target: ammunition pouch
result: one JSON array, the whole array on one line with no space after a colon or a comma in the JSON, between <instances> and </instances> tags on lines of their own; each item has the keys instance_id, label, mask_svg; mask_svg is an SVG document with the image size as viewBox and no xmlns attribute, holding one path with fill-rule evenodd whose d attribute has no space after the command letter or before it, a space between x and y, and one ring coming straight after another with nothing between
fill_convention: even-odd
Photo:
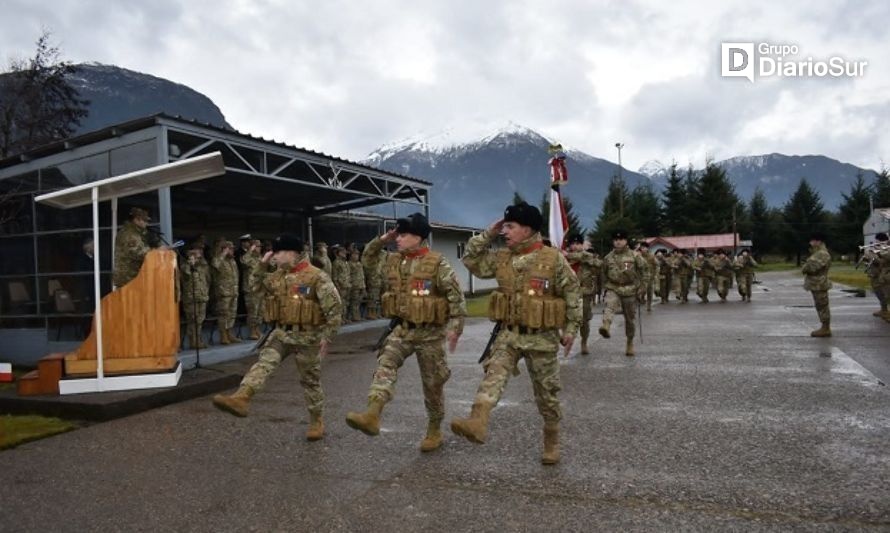
<instances>
[{"instance_id":1,"label":"ammunition pouch","mask_svg":"<svg viewBox=\"0 0 890 533\"><path fill-rule=\"evenodd\" d=\"M278 324L284 325L317 326L322 324L322 315L320 306L316 301L306 298L296 298L291 297L282 299L278 307L279 311Z\"/></svg>"},{"instance_id":2,"label":"ammunition pouch","mask_svg":"<svg viewBox=\"0 0 890 533\"><path fill-rule=\"evenodd\" d=\"M501 322L508 326L520 326L535 330L544 329L562 329L566 323L566 305L564 299L551 296L522 296L512 299L500 291L495 291L490 295L488 316L492 321Z\"/></svg>"}]
</instances>

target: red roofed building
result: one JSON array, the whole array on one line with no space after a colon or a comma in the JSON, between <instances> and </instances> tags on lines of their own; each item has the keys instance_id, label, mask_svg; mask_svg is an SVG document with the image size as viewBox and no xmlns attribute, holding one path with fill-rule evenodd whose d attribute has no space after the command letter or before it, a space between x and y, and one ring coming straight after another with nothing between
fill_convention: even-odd
<instances>
[{"instance_id":1,"label":"red roofed building","mask_svg":"<svg viewBox=\"0 0 890 533\"><path fill-rule=\"evenodd\" d=\"M674 249L694 250L699 249L704 249L712 252L718 249L723 249L730 253L735 248L750 248L753 243L749 240L743 240L739 239L738 234L728 233L722 234L697 235L681 236L653 237L642 239L650 245L650 251L654 253L659 250L663 250L670 251Z\"/></svg>"}]
</instances>

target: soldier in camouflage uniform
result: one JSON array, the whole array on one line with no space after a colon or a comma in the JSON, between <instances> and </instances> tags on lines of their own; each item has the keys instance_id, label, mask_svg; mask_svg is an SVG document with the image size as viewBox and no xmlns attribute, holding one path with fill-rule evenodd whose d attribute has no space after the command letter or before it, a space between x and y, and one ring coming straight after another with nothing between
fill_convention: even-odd
<instances>
[{"instance_id":1,"label":"soldier in camouflage uniform","mask_svg":"<svg viewBox=\"0 0 890 533\"><path fill-rule=\"evenodd\" d=\"M594 257L592 253L585 250L583 235L577 234L568 237L569 250L566 254L566 258L578 279L582 296L582 319L580 328L581 342L581 355L589 354L588 345L588 340L592 315L593 299L595 295L596 279L599 273L595 266L601 267L602 261Z\"/></svg>"},{"instance_id":2,"label":"soldier in camouflage uniform","mask_svg":"<svg viewBox=\"0 0 890 533\"><path fill-rule=\"evenodd\" d=\"M450 376L443 345L446 340L452 353L462 332L466 309L464 296L454 270L441 253L431 251L424 244L431 230L427 219L419 212L407 218L398 219L396 228L372 240L366 247L361 261L370 266L378 264L382 255L385 259L386 291L383 295L383 312L386 317L398 321L380 353L368 397L368 409L365 413L349 412L346 418L348 425L369 435L379 434L380 415L385 404L393 398L399 369L410 355L416 353L422 382L428 421L426 434L420 445L421 451L428 452L439 448L442 443L441 423L444 417L444 386ZM386 243L394 240L398 243L398 253L388 253L383 250Z\"/></svg>"},{"instance_id":3,"label":"soldier in camouflage uniform","mask_svg":"<svg viewBox=\"0 0 890 533\"><path fill-rule=\"evenodd\" d=\"M215 298L215 311L217 316L220 333L221 344L230 344L240 342L239 338L233 334L231 330L234 326L237 312L237 303L239 283L238 267L234 259L234 246L231 241L223 240L219 243L217 252L211 262L213 273L212 285Z\"/></svg>"},{"instance_id":4,"label":"soldier in camouflage uniform","mask_svg":"<svg viewBox=\"0 0 890 533\"><path fill-rule=\"evenodd\" d=\"M328 255L328 251L326 243L322 241L318 241L315 246L315 253L313 257L313 264L324 271L328 276L332 276L332 264Z\"/></svg>"},{"instance_id":5,"label":"soldier in camouflage uniform","mask_svg":"<svg viewBox=\"0 0 890 533\"><path fill-rule=\"evenodd\" d=\"M725 302L732 284L733 273L732 262L728 257L724 250L718 249L711 261L715 271L715 279L718 296L720 297L721 303Z\"/></svg>"},{"instance_id":6,"label":"soldier in camouflage uniform","mask_svg":"<svg viewBox=\"0 0 890 533\"><path fill-rule=\"evenodd\" d=\"M185 336L187 349L204 348L208 347L203 341L201 333L209 299L210 279L209 267L203 257L203 250L199 247L193 247L187 251L187 260L185 265L179 269L180 275L181 299L182 307L185 318Z\"/></svg>"},{"instance_id":7,"label":"soldier in camouflage uniform","mask_svg":"<svg viewBox=\"0 0 890 533\"><path fill-rule=\"evenodd\" d=\"M278 325L261 348L259 358L244 377L238 390L230 396L216 395L212 401L216 407L237 416L247 416L251 398L264 387L265 383L284 358L293 354L304 392L304 399L311 419L306 436L309 441L320 440L324 434L323 411L325 398L321 383L321 359L327 354L329 345L340 325L342 305L339 294L331 280L323 271L311 265L308 254L302 254L303 244L301 238L291 235L281 235L273 241L272 251L267 252L260 261L253 266L250 285L261 286L267 295L266 319ZM273 256L278 268L270 273L269 264Z\"/></svg>"},{"instance_id":8,"label":"soldier in camouflage uniform","mask_svg":"<svg viewBox=\"0 0 890 533\"><path fill-rule=\"evenodd\" d=\"M602 274L602 259L597 251L591 250L594 260L594 262L591 268L593 279L593 294L592 303L595 305L602 300L602 287L603 283Z\"/></svg>"},{"instance_id":9,"label":"soldier in camouflage uniform","mask_svg":"<svg viewBox=\"0 0 890 533\"><path fill-rule=\"evenodd\" d=\"M708 298L710 287L714 281L716 274L711 258L706 256L704 249L698 251L697 257L693 262L693 269L696 273L697 280L696 289L696 293L700 298L702 303L706 304L710 302Z\"/></svg>"},{"instance_id":10,"label":"soldier in camouflage uniform","mask_svg":"<svg viewBox=\"0 0 890 533\"><path fill-rule=\"evenodd\" d=\"M824 234L815 231L810 238L810 248L811 253L802 268L802 272L805 276L804 289L812 292L816 310L821 323L821 327L811 332L812 337L828 337L832 335L830 327L830 312L828 292L832 286L831 282L827 276L831 265L831 256L826 247Z\"/></svg>"},{"instance_id":11,"label":"soldier in camouflage uniform","mask_svg":"<svg viewBox=\"0 0 890 533\"><path fill-rule=\"evenodd\" d=\"M748 250L742 250L734 262L733 267L736 272L736 278L738 286L738 291L742 298L743 302L751 302L752 287L754 276L754 268L759 266Z\"/></svg>"},{"instance_id":12,"label":"soldier in camouflage uniform","mask_svg":"<svg viewBox=\"0 0 890 533\"><path fill-rule=\"evenodd\" d=\"M361 253L357 250L353 250L350 255L349 265L350 271L350 312L352 321L361 321L361 304L365 296L365 291L366 287L364 271L360 258Z\"/></svg>"},{"instance_id":13,"label":"soldier in camouflage uniform","mask_svg":"<svg viewBox=\"0 0 890 533\"><path fill-rule=\"evenodd\" d=\"M867 274L874 292L879 302L880 310L874 312L873 316L882 318L890 323L890 311L887 306L890 302L890 242L886 233L880 232L875 235L874 247L865 250L863 260L868 262Z\"/></svg>"},{"instance_id":14,"label":"soldier in camouflage uniform","mask_svg":"<svg viewBox=\"0 0 890 533\"><path fill-rule=\"evenodd\" d=\"M362 262L364 269L367 288L368 310L368 319L375 319L380 318L381 314L380 306L383 283L383 273L385 266L386 254L380 254L379 259L376 264L371 264L362 257Z\"/></svg>"},{"instance_id":15,"label":"soldier in camouflage uniform","mask_svg":"<svg viewBox=\"0 0 890 533\"><path fill-rule=\"evenodd\" d=\"M649 244L644 241L639 243L639 252L641 257L646 261L647 267L647 276L644 282L644 294L647 312L651 312L654 293L654 286L658 279L658 263L653 255L649 250Z\"/></svg>"},{"instance_id":16,"label":"soldier in camouflage uniform","mask_svg":"<svg viewBox=\"0 0 890 533\"><path fill-rule=\"evenodd\" d=\"M663 250L658 250L655 254L658 266L658 295L661 299L661 303L664 304L668 303L671 288L671 265Z\"/></svg>"},{"instance_id":17,"label":"soldier in camouflage uniform","mask_svg":"<svg viewBox=\"0 0 890 533\"><path fill-rule=\"evenodd\" d=\"M674 291L678 300L682 303L687 303L690 286L689 277L692 271L691 262L686 255L685 250L681 249L674 249L671 253L670 265L671 267L671 278Z\"/></svg>"},{"instance_id":18,"label":"soldier in camouflage uniform","mask_svg":"<svg viewBox=\"0 0 890 533\"><path fill-rule=\"evenodd\" d=\"M145 256L151 248L148 241L147 228L150 218L146 210L134 207L129 211L129 219L116 234L113 276L113 283L117 288L121 287L136 277L143 263Z\"/></svg>"},{"instance_id":19,"label":"soldier in camouflage uniform","mask_svg":"<svg viewBox=\"0 0 890 533\"><path fill-rule=\"evenodd\" d=\"M249 337L252 341L260 338L260 329L262 325L261 306L262 308L262 293L252 288L250 284L250 276L253 268L260 259L261 241L257 239L249 242L247 249L242 252L240 260L241 264L241 279L240 286L244 296L246 315L246 320L250 330Z\"/></svg>"},{"instance_id":20,"label":"soldier in camouflage uniform","mask_svg":"<svg viewBox=\"0 0 890 533\"><path fill-rule=\"evenodd\" d=\"M635 334L635 320L636 304L645 289L643 283L648 277L648 267L645 260L628 247L627 234L624 230L616 230L612 235L613 249L604 259L604 272L606 295L602 326L598 329L603 338L610 338L610 328L615 313L621 310L624 315L626 339L626 355L631 356L635 355L633 341Z\"/></svg>"},{"instance_id":21,"label":"soldier in camouflage uniform","mask_svg":"<svg viewBox=\"0 0 890 533\"><path fill-rule=\"evenodd\" d=\"M342 323L349 323L349 317L351 281L351 271L347 257L347 251L343 248L339 246L334 246L334 252L335 256L332 265L332 279L340 295L343 302L342 311Z\"/></svg>"},{"instance_id":22,"label":"soldier in camouflage uniform","mask_svg":"<svg viewBox=\"0 0 890 533\"><path fill-rule=\"evenodd\" d=\"M499 324L501 328L484 363L485 375L478 388L469 417L452 419L451 427L453 432L475 443L484 443L487 436L489 415L501 397L510 376L516 371L519 360L524 358L531 379L538 409L544 420L544 449L541 460L545 464L555 464L560 460L559 439L559 423L562 413L557 394L561 388L557 353L560 345L564 346L566 358L570 352L582 318L580 285L568 262L557 249L544 246L540 232L544 220L538 209L524 202L506 207L503 219L494 222L485 232L470 238L462 261L472 274L483 279L497 278L499 288L491 294L488 317ZM505 238L506 248L495 251L489 249L492 242L499 234Z\"/></svg>"}]
</instances>

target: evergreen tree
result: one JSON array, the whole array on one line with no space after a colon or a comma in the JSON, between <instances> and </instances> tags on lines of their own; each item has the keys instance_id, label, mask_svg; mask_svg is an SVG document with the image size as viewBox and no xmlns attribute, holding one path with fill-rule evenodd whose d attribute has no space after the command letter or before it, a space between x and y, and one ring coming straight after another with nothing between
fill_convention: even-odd
<instances>
[{"instance_id":1,"label":"evergreen tree","mask_svg":"<svg viewBox=\"0 0 890 533\"><path fill-rule=\"evenodd\" d=\"M863 174L859 172L854 183L851 187L849 194L842 194L843 200L837 215L836 224L832 226L832 238L833 248L841 253L856 255L858 259L859 251L858 245L862 243L862 229L863 225L870 215L870 198L871 192L865 182Z\"/></svg>"},{"instance_id":2,"label":"evergreen tree","mask_svg":"<svg viewBox=\"0 0 890 533\"><path fill-rule=\"evenodd\" d=\"M890 208L890 169L883 167L880 172L875 175L875 180L872 186L873 204L875 208Z\"/></svg>"},{"instance_id":3,"label":"evergreen tree","mask_svg":"<svg viewBox=\"0 0 890 533\"><path fill-rule=\"evenodd\" d=\"M517 191L514 191L513 199L512 201L512 205L518 205L526 201L522 195Z\"/></svg>"},{"instance_id":4,"label":"evergreen tree","mask_svg":"<svg viewBox=\"0 0 890 533\"><path fill-rule=\"evenodd\" d=\"M683 182L686 200L682 217L683 222L681 234L694 234L698 232L698 226L695 222L698 212L702 209L700 187L700 178L690 163L686 170L685 176Z\"/></svg>"},{"instance_id":5,"label":"evergreen tree","mask_svg":"<svg viewBox=\"0 0 890 533\"><path fill-rule=\"evenodd\" d=\"M610 182L608 192L603 202L603 207L596 221L595 228L589 235L591 243L602 253L607 252L611 247L611 235L617 229L623 229L632 235L637 234L638 228L626 209L623 218L620 214L620 202L623 197L625 206L629 206L629 193L625 182L614 176Z\"/></svg>"},{"instance_id":6,"label":"evergreen tree","mask_svg":"<svg viewBox=\"0 0 890 533\"><path fill-rule=\"evenodd\" d=\"M677 171L677 164L674 160L669 168L669 175L667 184L662 194L663 200L663 227L665 234L672 235L682 234L685 230L686 226L687 199L686 190L683 183L683 179Z\"/></svg>"},{"instance_id":7,"label":"evergreen tree","mask_svg":"<svg viewBox=\"0 0 890 533\"><path fill-rule=\"evenodd\" d=\"M799 187L784 206L783 211L783 219L785 225L783 239L783 251L789 255L796 257L797 264L800 264L802 254L806 252L811 232L818 230L823 230L826 217L820 195L814 191L805 178L801 178Z\"/></svg>"},{"instance_id":8,"label":"evergreen tree","mask_svg":"<svg viewBox=\"0 0 890 533\"><path fill-rule=\"evenodd\" d=\"M80 122L88 113L87 106L89 102L80 98L78 92L67 80L77 71L72 64L59 60L60 50L49 43L50 34L45 31L37 41L35 56L28 60L12 61L8 72L0 75L0 159L72 136Z\"/></svg>"},{"instance_id":9,"label":"evergreen tree","mask_svg":"<svg viewBox=\"0 0 890 533\"><path fill-rule=\"evenodd\" d=\"M758 256L772 252L778 244L778 230L779 226L775 224L775 214L768 205L765 194L761 188L757 187L752 197L747 211L750 223L751 233L746 235L750 235L753 243L753 249Z\"/></svg>"},{"instance_id":10,"label":"evergreen tree","mask_svg":"<svg viewBox=\"0 0 890 533\"><path fill-rule=\"evenodd\" d=\"M687 177L687 193L689 198L694 198L690 206L693 210L688 215L691 233L698 234L730 233L733 228L733 214L737 221L745 214L738 209L739 200L735 192L733 185L722 168L709 159L704 171L700 177L693 178Z\"/></svg>"},{"instance_id":11,"label":"evergreen tree","mask_svg":"<svg viewBox=\"0 0 890 533\"><path fill-rule=\"evenodd\" d=\"M628 216L634 220L634 224L644 236L657 236L661 234L662 224L662 210L659 198L651 184L644 184L636 187L630 194L626 209Z\"/></svg>"},{"instance_id":12,"label":"evergreen tree","mask_svg":"<svg viewBox=\"0 0 890 533\"><path fill-rule=\"evenodd\" d=\"M586 230L581 226L580 219L575 211L574 206L570 198L563 194L562 201L568 223L568 229L565 236L573 234L584 234ZM540 208L543 217L545 228L544 232L549 238L549 231L547 231L549 222L550 208L550 188L544 194L541 201Z\"/></svg>"}]
</instances>

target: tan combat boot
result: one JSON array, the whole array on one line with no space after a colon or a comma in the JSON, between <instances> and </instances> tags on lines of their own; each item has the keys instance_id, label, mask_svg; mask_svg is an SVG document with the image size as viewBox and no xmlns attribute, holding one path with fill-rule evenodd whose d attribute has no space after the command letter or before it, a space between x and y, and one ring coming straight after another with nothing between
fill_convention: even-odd
<instances>
[{"instance_id":1,"label":"tan combat boot","mask_svg":"<svg viewBox=\"0 0 890 533\"><path fill-rule=\"evenodd\" d=\"M258 340L261 336L260 331L258 326L252 326L250 329L250 334L249 338L252 340Z\"/></svg>"},{"instance_id":2,"label":"tan combat boot","mask_svg":"<svg viewBox=\"0 0 890 533\"><path fill-rule=\"evenodd\" d=\"M369 400L367 411L363 413L351 412L347 413L346 418L346 422L352 428L361 431L366 434L371 436L375 436L379 434L380 422L380 415L384 406L384 401L376 400Z\"/></svg>"},{"instance_id":3,"label":"tan combat boot","mask_svg":"<svg viewBox=\"0 0 890 533\"><path fill-rule=\"evenodd\" d=\"M603 323L598 330L601 336L605 338L610 338L610 329L611 323L609 322L604 321Z\"/></svg>"},{"instance_id":4,"label":"tan combat boot","mask_svg":"<svg viewBox=\"0 0 890 533\"><path fill-rule=\"evenodd\" d=\"M488 403L477 402L472 405L470 416L464 419L460 418L454 418L451 423L451 430L457 435L462 436L471 442L478 444L484 444L487 436L487 429L490 412L493 406Z\"/></svg>"},{"instance_id":5,"label":"tan combat boot","mask_svg":"<svg viewBox=\"0 0 890 533\"><path fill-rule=\"evenodd\" d=\"M253 389L245 385L241 385L235 393L230 396L220 394L213 396L213 405L219 409L239 417L246 417L248 413L250 401L254 393Z\"/></svg>"},{"instance_id":6,"label":"tan combat boot","mask_svg":"<svg viewBox=\"0 0 890 533\"><path fill-rule=\"evenodd\" d=\"M227 330L229 340L231 344L240 343L241 339L234 334L228 331Z\"/></svg>"},{"instance_id":7,"label":"tan combat boot","mask_svg":"<svg viewBox=\"0 0 890 533\"><path fill-rule=\"evenodd\" d=\"M227 345L232 343L232 342L229 337L229 334L227 330L223 328L220 328L220 344L223 345Z\"/></svg>"},{"instance_id":8,"label":"tan combat boot","mask_svg":"<svg viewBox=\"0 0 890 533\"><path fill-rule=\"evenodd\" d=\"M588 340L586 337L581 339L581 354L584 355L588 355L589 353L588 344Z\"/></svg>"},{"instance_id":9,"label":"tan combat boot","mask_svg":"<svg viewBox=\"0 0 890 533\"><path fill-rule=\"evenodd\" d=\"M310 424L306 434L307 441L317 441L323 438L324 434L324 426L322 414L310 413Z\"/></svg>"},{"instance_id":10,"label":"tan combat boot","mask_svg":"<svg viewBox=\"0 0 890 533\"><path fill-rule=\"evenodd\" d=\"M820 328L811 332L811 337L831 337L832 335L829 324L823 323Z\"/></svg>"},{"instance_id":11,"label":"tan combat boot","mask_svg":"<svg viewBox=\"0 0 890 533\"><path fill-rule=\"evenodd\" d=\"M427 431L425 436L420 445L420 450L423 452L431 452L442 446L443 436L440 428L441 422L430 420L428 423Z\"/></svg>"},{"instance_id":12,"label":"tan combat boot","mask_svg":"<svg viewBox=\"0 0 890 533\"><path fill-rule=\"evenodd\" d=\"M631 357L635 355L634 349L633 338L628 338L626 342L626 350L625 355L629 357Z\"/></svg>"},{"instance_id":13,"label":"tan combat boot","mask_svg":"<svg viewBox=\"0 0 890 533\"><path fill-rule=\"evenodd\" d=\"M552 465L558 463L560 459L559 440L559 427L558 422L545 422L544 429L544 449L541 460L544 465Z\"/></svg>"}]
</instances>

